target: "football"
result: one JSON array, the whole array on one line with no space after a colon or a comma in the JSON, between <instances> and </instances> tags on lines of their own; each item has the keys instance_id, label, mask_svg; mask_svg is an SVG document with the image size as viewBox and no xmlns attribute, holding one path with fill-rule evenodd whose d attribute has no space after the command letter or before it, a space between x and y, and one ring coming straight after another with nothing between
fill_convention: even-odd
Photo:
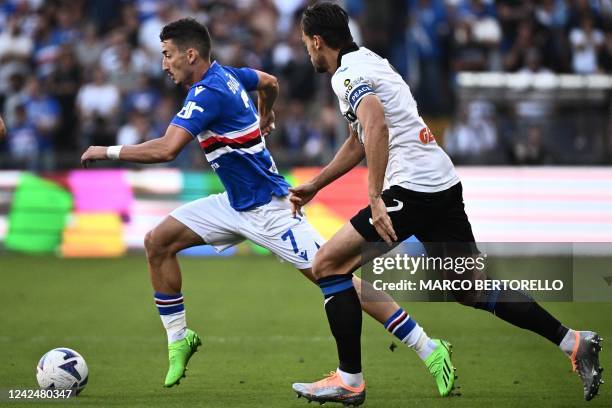
<instances>
[{"instance_id":1,"label":"football","mask_svg":"<svg viewBox=\"0 0 612 408\"><path fill-rule=\"evenodd\" d=\"M71 389L75 391L77 395L84 389L88 381L88 368L84 358L77 351L67 348L57 348L51 350L42 356L37 366L37 380L41 389L59 389L64 390Z\"/></svg>"}]
</instances>

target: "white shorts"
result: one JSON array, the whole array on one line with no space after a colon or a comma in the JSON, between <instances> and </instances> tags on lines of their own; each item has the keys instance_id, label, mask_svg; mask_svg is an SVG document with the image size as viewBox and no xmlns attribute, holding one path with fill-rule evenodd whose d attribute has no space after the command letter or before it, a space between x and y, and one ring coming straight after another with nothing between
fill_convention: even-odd
<instances>
[{"instance_id":1,"label":"white shorts","mask_svg":"<svg viewBox=\"0 0 612 408\"><path fill-rule=\"evenodd\" d=\"M216 251L220 252L247 239L269 250L281 259L290 263L300 270L310 268L317 250L323 245L324 241L317 231L311 226L304 216L292 217L291 206L287 197L279 198L274 196L271 202L263 206L247 211L236 211L230 205L227 193L221 193L202 198L186 204L172 211L170 215L202 237L205 243L213 246Z\"/></svg>"}]
</instances>

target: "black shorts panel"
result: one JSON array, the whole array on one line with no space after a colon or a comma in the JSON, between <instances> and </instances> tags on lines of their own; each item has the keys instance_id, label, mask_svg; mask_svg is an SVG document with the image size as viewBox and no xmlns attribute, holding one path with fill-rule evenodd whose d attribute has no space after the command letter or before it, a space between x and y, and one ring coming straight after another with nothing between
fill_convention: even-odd
<instances>
[{"instance_id":1,"label":"black shorts panel","mask_svg":"<svg viewBox=\"0 0 612 408\"><path fill-rule=\"evenodd\" d=\"M429 193L416 192L398 186L394 186L382 192L381 196L388 209L388 214L400 243L414 234L420 242L475 242L469 220L465 212L462 194L462 185L459 183L454 186L441 192ZM369 205L357 213L350 221L353 226L367 242L383 242L371 222L371 209Z\"/></svg>"}]
</instances>

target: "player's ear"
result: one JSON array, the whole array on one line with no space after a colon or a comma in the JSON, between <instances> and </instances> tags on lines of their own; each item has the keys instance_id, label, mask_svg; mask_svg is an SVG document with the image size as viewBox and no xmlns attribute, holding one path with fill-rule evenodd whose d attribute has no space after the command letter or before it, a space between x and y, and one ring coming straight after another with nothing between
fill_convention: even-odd
<instances>
[{"instance_id":1,"label":"player's ear","mask_svg":"<svg viewBox=\"0 0 612 408\"><path fill-rule=\"evenodd\" d=\"M322 37L318 35L314 35L313 38L313 43L314 47L316 50L320 50L322 48L323 44Z\"/></svg>"},{"instance_id":2,"label":"player's ear","mask_svg":"<svg viewBox=\"0 0 612 408\"><path fill-rule=\"evenodd\" d=\"M197 57L199 54L196 49L192 48L188 48L187 51L187 58L189 63L192 64L194 63L197 58Z\"/></svg>"}]
</instances>

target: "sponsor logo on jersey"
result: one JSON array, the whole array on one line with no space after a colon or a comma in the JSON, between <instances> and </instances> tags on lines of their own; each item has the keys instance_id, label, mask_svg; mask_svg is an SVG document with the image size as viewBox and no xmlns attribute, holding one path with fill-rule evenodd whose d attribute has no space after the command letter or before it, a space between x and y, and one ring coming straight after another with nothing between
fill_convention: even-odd
<instances>
[{"instance_id":1,"label":"sponsor logo on jersey","mask_svg":"<svg viewBox=\"0 0 612 408\"><path fill-rule=\"evenodd\" d=\"M427 144L431 142L435 142L435 138L433 134L429 128L427 127L426 127L421 130L419 134L419 138L422 144Z\"/></svg>"},{"instance_id":2,"label":"sponsor logo on jersey","mask_svg":"<svg viewBox=\"0 0 612 408\"><path fill-rule=\"evenodd\" d=\"M194 93L195 95L196 96L204 90L205 90L205 87L203 86L196 86Z\"/></svg>"},{"instance_id":3,"label":"sponsor logo on jersey","mask_svg":"<svg viewBox=\"0 0 612 408\"><path fill-rule=\"evenodd\" d=\"M353 89L359 87L359 86L367 84L367 82L365 78L361 76L354 79L345 79L344 84L346 88L344 95L344 99L348 100L350 94ZM347 83L348 80L348 85Z\"/></svg>"},{"instance_id":4,"label":"sponsor logo on jersey","mask_svg":"<svg viewBox=\"0 0 612 408\"><path fill-rule=\"evenodd\" d=\"M204 112L203 108L199 106L193 101L189 101L186 105L184 105L180 112L176 115L179 117L185 119L190 119L194 111Z\"/></svg>"}]
</instances>

